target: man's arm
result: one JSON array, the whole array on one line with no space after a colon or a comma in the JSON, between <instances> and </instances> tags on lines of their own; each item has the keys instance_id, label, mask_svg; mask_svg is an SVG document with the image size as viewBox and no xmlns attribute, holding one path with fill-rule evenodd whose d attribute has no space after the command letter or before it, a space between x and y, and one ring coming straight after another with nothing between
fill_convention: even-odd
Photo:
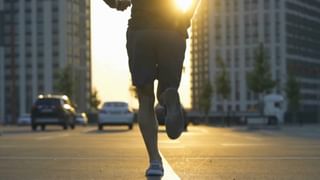
<instances>
[{"instance_id":1,"label":"man's arm","mask_svg":"<svg viewBox=\"0 0 320 180\"><path fill-rule=\"evenodd\" d=\"M192 4L190 8L182 15L182 21L184 21L183 23L185 28L188 29L191 25L191 21L199 6L201 2L201 0L192 0Z\"/></svg>"},{"instance_id":2,"label":"man's arm","mask_svg":"<svg viewBox=\"0 0 320 180\"><path fill-rule=\"evenodd\" d=\"M192 3L191 8L185 13L187 13L187 17L191 20L193 16L196 12L201 2L201 0L193 0Z\"/></svg>"}]
</instances>

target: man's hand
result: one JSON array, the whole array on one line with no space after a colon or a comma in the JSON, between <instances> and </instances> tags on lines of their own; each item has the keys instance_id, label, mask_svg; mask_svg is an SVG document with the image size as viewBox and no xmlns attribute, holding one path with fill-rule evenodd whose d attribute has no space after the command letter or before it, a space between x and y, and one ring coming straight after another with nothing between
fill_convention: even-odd
<instances>
[{"instance_id":1,"label":"man's hand","mask_svg":"<svg viewBox=\"0 0 320 180\"><path fill-rule=\"evenodd\" d=\"M129 0L115 0L116 2L116 9L120 11L124 11L125 10L131 5L131 1Z\"/></svg>"},{"instance_id":2,"label":"man's hand","mask_svg":"<svg viewBox=\"0 0 320 180\"><path fill-rule=\"evenodd\" d=\"M125 10L131 5L131 1L129 0L104 0L104 1L109 7L114 8L120 11L124 11Z\"/></svg>"}]
</instances>

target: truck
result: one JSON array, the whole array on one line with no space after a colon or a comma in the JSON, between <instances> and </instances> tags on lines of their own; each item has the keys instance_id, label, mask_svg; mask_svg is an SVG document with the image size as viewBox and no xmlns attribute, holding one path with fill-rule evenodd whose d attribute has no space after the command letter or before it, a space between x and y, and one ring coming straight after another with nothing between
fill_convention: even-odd
<instances>
[{"instance_id":1,"label":"truck","mask_svg":"<svg viewBox=\"0 0 320 180\"><path fill-rule=\"evenodd\" d=\"M262 102L263 106L263 112L259 112L258 110L238 111L226 112L210 112L208 115L208 119L212 122L221 122L222 119L227 119L225 116L227 115L230 120L238 124L259 125L271 124L275 125L275 124L279 125L284 123L285 106L284 105L285 101L283 96L278 94L269 94L264 96ZM190 122L195 122L199 123L203 121L204 117L203 113L196 111L188 111L187 116L192 121Z\"/></svg>"}]
</instances>

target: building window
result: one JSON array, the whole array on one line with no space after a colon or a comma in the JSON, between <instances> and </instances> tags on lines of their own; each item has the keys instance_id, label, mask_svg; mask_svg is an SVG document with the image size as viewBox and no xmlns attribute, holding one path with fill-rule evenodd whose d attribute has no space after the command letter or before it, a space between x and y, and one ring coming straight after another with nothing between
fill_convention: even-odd
<instances>
[{"instance_id":1,"label":"building window","mask_svg":"<svg viewBox=\"0 0 320 180\"><path fill-rule=\"evenodd\" d=\"M238 6L239 8L238 3L239 0L233 0L233 5L234 9L233 7L235 13L236 12L238 11Z\"/></svg>"},{"instance_id":2,"label":"building window","mask_svg":"<svg viewBox=\"0 0 320 180\"><path fill-rule=\"evenodd\" d=\"M270 0L263 0L264 4L264 8L265 10L269 10L270 6Z\"/></svg>"},{"instance_id":3,"label":"building window","mask_svg":"<svg viewBox=\"0 0 320 180\"><path fill-rule=\"evenodd\" d=\"M280 0L275 0L275 8L278 9L280 8Z\"/></svg>"}]
</instances>

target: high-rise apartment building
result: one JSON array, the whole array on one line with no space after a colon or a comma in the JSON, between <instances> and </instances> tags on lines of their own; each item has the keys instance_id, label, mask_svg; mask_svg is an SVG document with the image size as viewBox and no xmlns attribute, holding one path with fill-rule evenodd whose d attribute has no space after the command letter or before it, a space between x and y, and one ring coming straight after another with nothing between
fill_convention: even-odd
<instances>
[{"instance_id":1,"label":"high-rise apartment building","mask_svg":"<svg viewBox=\"0 0 320 180\"><path fill-rule=\"evenodd\" d=\"M90 0L0 0L0 7L2 7L3 19L0 29L3 28L3 32L0 38L0 54L1 56L1 44L3 41L4 47L3 56L0 65L0 80L1 84L0 89L0 112L3 111L0 116L0 120L5 119L10 120L14 116L30 112L32 104L39 94L45 94L56 93L55 83L57 82L58 74L69 64L71 68L70 74L73 80L73 97L71 97L78 106L79 111L86 111L89 107L89 101L91 89L91 40L90 36L91 32L90 25Z\"/></svg>"},{"instance_id":2,"label":"high-rise apartment building","mask_svg":"<svg viewBox=\"0 0 320 180\"><path fill-rule=\"evenodd\" d=\"M213 86L215 85L215 78L221 69L216 64L217 56L221 56L226 65L230 79L231 87L230 97L225 104L216 94L212 100L213 105L211 111L216 112L223 110L242 111L246 111L254 108L257 103L258 96L250 91L247 86L246 76L253 68L256 52L260 44L264 45L265 54L271 70L272 79L276 81L277 85L272 92L285 95L285 89L289 71L297 78L301 88L301 110L306 111L316 111L320 106L320 11L320 0L310 0L306 1L302 0L203 0L202 4L192 24L191 51L192 77L192 105L195 110L199 110L199 101L202 90L206 82L210 81Z\"/></svg>"},{"instance_id":3,"label":"high-rise apartment building","mask_svg":"<svg viewBox=\"0 0 320 180\"><path fill-rule=\"evenodd\" d=\"M4 72L4 40L3 36L4 26L4 0L0 0L0 121L4 119L4 73L1 72Z\"/></svg>"}]
</instances>

